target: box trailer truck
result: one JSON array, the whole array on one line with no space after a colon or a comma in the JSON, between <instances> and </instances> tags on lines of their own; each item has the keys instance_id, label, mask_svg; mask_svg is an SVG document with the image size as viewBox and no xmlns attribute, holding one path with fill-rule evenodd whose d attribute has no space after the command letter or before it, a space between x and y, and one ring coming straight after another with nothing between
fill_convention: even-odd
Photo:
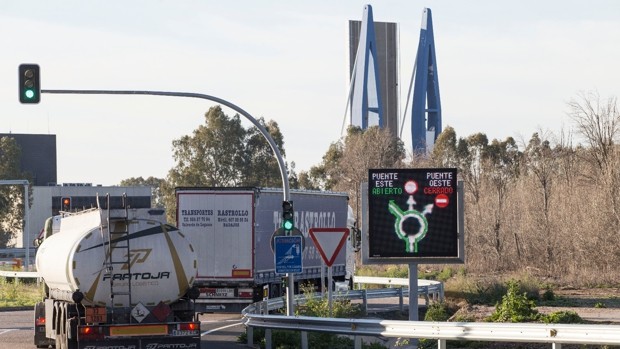
<instances>
[{"instance_id":1,"label":"box trailer truck","mask_svg":"<svg viewBox=\"0 0 620 349\"><path fill-rule=\"evenodd\" d=\"M283 285L283 275L275 273L272 239L275 231L281 227L283 195L282 190L259 188L189 188L176 188L177 210L177 225L196 250L198 264L195 285L201 291L195 306L202 312L237 312L253 302L282 295L287 285ZM326 270L319 252L308 234L310 228L345 228L350 225L348 199L345 193L291 190L290 199L293 203L295 226L303 234L305 247L302 253L303 272L294 274L296 287L307 282L319 286ZM347 253L353 253L349 243L338 254L332 267L334 280L343 281L352 268L347 266Z\"/></svg>"}]
</instances>

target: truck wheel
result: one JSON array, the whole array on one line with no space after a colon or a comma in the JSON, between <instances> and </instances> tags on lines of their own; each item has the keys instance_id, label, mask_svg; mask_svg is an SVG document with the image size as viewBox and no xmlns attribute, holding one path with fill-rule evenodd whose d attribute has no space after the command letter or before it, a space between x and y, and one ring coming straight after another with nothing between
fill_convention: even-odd
<instances>
[{"instance_id":1,"label":"truck wheel","mask_svg":"<svg viewBox=\"0 0 620 349\"><path fill-rule=\"evenodd\" d=\"M41 334L41 329L45 330L45 325L41 326L37 320L39 318L45 318L45 307L43 302L39 302L35 304L34 311L34 332L35 330L34 339L34 343L37 348L47 348L50 346L47 344L41 344L48 341L45 337L45 333Z\"/></svg>"},{"instance_id":2,"label":"truck wheel","mask_svg":"<svg viewBox=\"0 0 620 349\"><path fill-rule=\"evenodd\" d=\"M71 334L71 338L67 338L67 349L76 349L78 348L77 337L77 320L74 318L70 319L68 319L66 323L66 329L67 333L64 337L69 337L69 334Z\"/></svg>"}]
</instances>

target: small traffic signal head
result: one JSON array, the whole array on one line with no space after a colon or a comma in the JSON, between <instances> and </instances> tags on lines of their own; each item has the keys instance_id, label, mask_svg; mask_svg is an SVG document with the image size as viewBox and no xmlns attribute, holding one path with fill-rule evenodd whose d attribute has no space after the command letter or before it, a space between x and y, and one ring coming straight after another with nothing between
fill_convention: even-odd
<instances>
[{"instance_id":1,"label":"small traffic signal head","mask_svg":"<svg viewBox=\"0 0 620 349\"><path fill-rule=\"evenodd\" d=\"M282 215L282 228L287 231L290 231L294 229L294 221L293 202L291 201L283 201L282 208L283 208Z\"/></svg>"},{"instance_id":2,"label":"small traffic signal head","mask_svg":"<svg viewBox=\"0 0 620 349\"><path fill-rule=\"evenodd\" d=\"M71 209L71 198L69 197L62 197L61 200L61 210L64 211L70 211Z\"/></svg>"},{"instance_id":3,"label":"small traffic signal head","mask_svg":"<svg viewBox=\"0 0 620 349\"><path fill-rule=\"evenodd\" d=\"M36 64L21 64L18 69L19 79L19 99L21 103L28 104L35 104L40 102L40 67Z\"/></svg>"}]
</instances>

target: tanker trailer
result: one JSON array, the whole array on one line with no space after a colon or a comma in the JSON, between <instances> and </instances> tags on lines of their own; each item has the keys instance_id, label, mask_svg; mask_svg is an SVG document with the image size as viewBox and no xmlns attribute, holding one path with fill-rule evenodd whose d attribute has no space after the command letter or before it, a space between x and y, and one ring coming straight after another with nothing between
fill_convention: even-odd
<instances>
[{"instance_id":1,"label":"tanker trailer","mask_svg":"<svg viewBox=\"0 0 620 349\"><path fill-rule=\"evenodd\" d=\"M101 209L97 208L75 213L66 213L54 221L55 228L46 227L36 256L36 267L45 284L46 294L44 300L35 305L35 343L39 348L54 345L60 349L139 348L200 348L200 326L194 310L194 300L200 292L192 286L197 272L197 257L191 244L177 228L164 223L164 211L157 209Z\"/></svg>"}]
</instances>

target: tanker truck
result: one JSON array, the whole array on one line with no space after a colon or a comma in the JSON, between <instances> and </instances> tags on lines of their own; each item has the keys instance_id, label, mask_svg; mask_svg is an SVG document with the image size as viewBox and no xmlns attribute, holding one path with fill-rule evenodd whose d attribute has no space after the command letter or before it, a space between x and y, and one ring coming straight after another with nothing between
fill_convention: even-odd
<instances>
[{"instance_id":1,"label":"tanker truck","mask_svg":"<svg viewBox=\"0 0 620 349\"><path fill-rule=\"evenodd\" d=\"M35 261L38 272L45 284L45 298L35 305L35 346L43 348L52 345L59 349L183 349L200 348L200 323L197 319L194 304L199 292L193 285L197 272L197 257L193 246L176 227L166 224L164 211L157 209L107 209L96 208L76 213L65 213L48 220L41 237Z\"/></svg>"},{"instance_id":2,"label":"tanker truck","mask_svg":"<svg viewBox=\"0 0 620 349\"><path fill-rule=\"evenodd\" d=\"M239 312L253 302L283 296L287 284L283 274L276 274L272 238L282 225L283 194L281 189L247 187L243 188L229 187L180 187L176 189L177 209L177 225L196 249L198 256L198 271L195 284L200 293L196 301L197 312ZM303 271L294 275L296 292L300 285L312 284L316 289L325 284L330 285L331 281L325 282L326 267L322 260L319 249L308 235L311 228L352 228L349 215L348 197L345 193L302 190L291 190L290 197L294 204L294 225L304 237L305 245L302 255ZM332 265L334 281L341 285L353 274L354 252L350 234L346 245L340 249Z\"/></svg>"}]
</instances>

